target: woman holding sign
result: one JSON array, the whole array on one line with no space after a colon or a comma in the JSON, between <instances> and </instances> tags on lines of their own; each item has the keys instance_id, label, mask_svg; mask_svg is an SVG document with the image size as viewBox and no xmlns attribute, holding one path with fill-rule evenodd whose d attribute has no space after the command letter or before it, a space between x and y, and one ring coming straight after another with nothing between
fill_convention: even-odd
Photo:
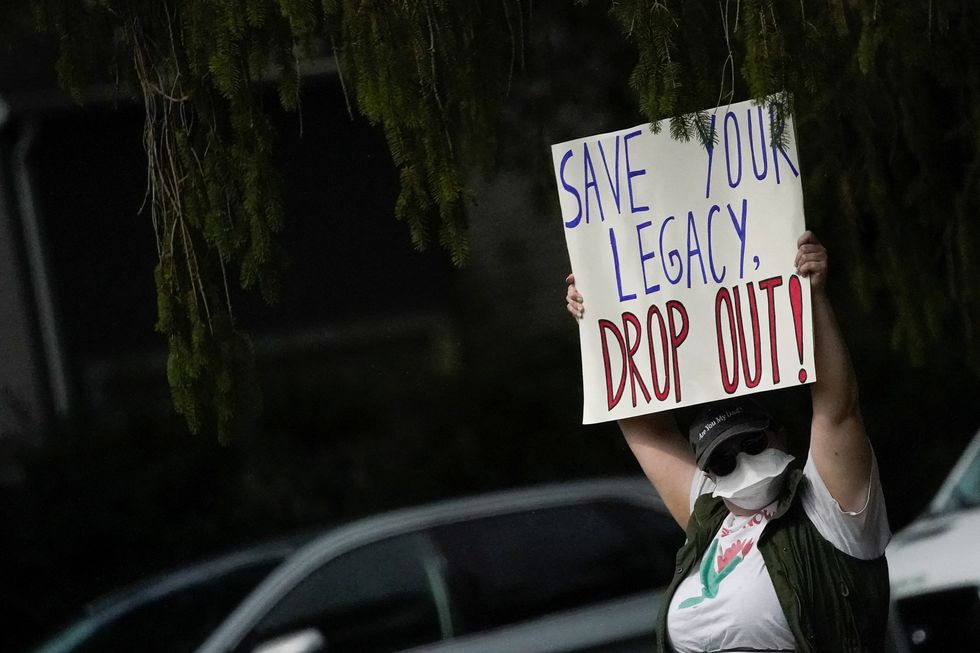
<instances>
[{"instance_id":1,"label":"woman holding sign","mask_svg":"<svg viewBox=\"0 0 980 653\"><path fill-rule=\"evenodd\" d=\"M749 399L733 399L706 405L690 427L686 443L669 411L621 420L619 424L631 451L678 523L687 531L687 541L678 553L676 574L666 593L657 628L658 650L684 652L725 651L878 651L883 648L888 608L889 586L884 550L891 536L875 458L865 432L859 408L856 378L825 289L829 263L826 250L810 231L800 237L795 263L799 274L810 279L814 326L817 381L811 385L812 405L809 452L804 465L793 465L771 416ZM566 297L568 310L580 320L585 306L570 274Z\"/></svg>"}]
</instances>

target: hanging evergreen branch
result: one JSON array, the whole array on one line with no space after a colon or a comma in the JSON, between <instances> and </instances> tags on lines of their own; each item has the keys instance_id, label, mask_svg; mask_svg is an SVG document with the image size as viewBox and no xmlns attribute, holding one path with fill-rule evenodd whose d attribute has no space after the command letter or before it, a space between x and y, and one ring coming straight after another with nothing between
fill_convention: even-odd
<instances>
[{"instance_id":1,"label":"hanging evergreen branch","mask_svg":"<svg viewBox=\"0 0 980 653\"><path fill-rule=\"evenodd\" d=\"M331 38L339 44L341 69L351 71L358 106L369 121L382 127L401 180L401 188L394 215L408 225L413 245L424 251L437 239L456 264L463 264L469 252L464 230L466 197L463 164L486 161L491 153L499 108L508 91L514 68L523 60L524 7L519 0L473 0L458 3L435 0L386 2L358 0L324 0L325 19L332 29Z\"/></svg>"},{"instance_id":2,"label":"hanging evergreen branch","mask_svg":"<svg viewBox=\"0 0 980 653\"><path fill-rule=\"evenodd\" d=\"M643 114L653 123L670 117L671 136L684 140L699 135L695 111L732 99L766 98L776 144L784 140L785 120L790 114L808 146L801 154L806 164L805 192L812 223L840 238L847 249L854 292L868 312L881 308L896 315L889 337L892 347L915 363L951 331L967 334L963 342L973 369L980 373L980 339L975 337L980 319L976 257L969 255L979 243L980 131L967 126L978 124L980 66L973 35L980 24L980 14L974 5L927 1L894 4L804 0L784 3L771 0L723 0L700 2L624 0L612 3L611 12L640 54L631 78ZM950 155L960 167L954 174L935 174L949 168ZM938 271L944 281L939 285L921 270ZM704 83L721 75L722 87L708 88ZM726 86L728 70L737 72ZM713 17L703 10L715 4Z\"/></svg>"},{"instance_id":3,"label":"hanging evergreen branch","mask_svg":"<svg viewBox=\"0 0 980 653\"><path fill-rule=\"evenodd\" d=\"M275 235L284 225L280 186L273 160L274 136L269 120L262 108L258 80L272 68L279 72L279 95L286 106L296 103L298 80L292 44L307 34L294 32L292 24L309 31L301 16L279 13L273 3L241 0L226 3L166 1L70 3L50 0L39 6L37 16L42 25L62 37L61 62L92 62L71 47L76 36L96 27L113 34L116 51L128 52L133 65L127 76L145 105L144 142L148 162L146 203L156 238L158 261L154 275L157 291L158 329L168 343L167 375L176 410L185 417L190 431L210 431L224 442L253 418L260 405L251 340L235 322L228 276L237 275L242 288L257 288L268 302L274 302L278 292L278 273L283 257ZM80 86L81 65L59 65L63 83L71 89Z\"/></svg>"},{"instance_id":4,"label":"hanging evergreen branch","mask_svg":"<svg viewBox=\"0 0 980 653\"><path fill-rule=\"evenodd\" d=\"M227 279L228 266L238 264L243 287L259 284L266 299L275 300L276 284L272 234L281 227L281 209L268 150L270 130L247 93L253 92L239 81L249 70L234 65L234 42L225 36L211 67L216 88L193 84L184 38L194 36L194 15L185 19L166 3L158 4L160 25L166 24L167 31L148 31L146 14L131 14L122 36L130 44L146 112L143 143L148 156L148 203L156 238L159 261L155 273L158 301L157 330L167 338L169 349L167 372L175 407L195 433L205 426L224 441L252 418L258 408L252 348L248 336L236 326ZM236 128L230 135L220 118L229 115L231 125L248 117L250 129Z\"/></svg>"},{"instance_id":5,"label":"hanging evergreen branch","mask_svg":"<svg viewBox=\"0 0 980 653\"><path fill-rule=\"evenodd\" d=\"M464 164L489 160L500 104L523 57L524 8L519 0L484 0L453 4L443 0L407 1L325 0L320 7L307 0L91 0L38 0L34 15L40 27L57 35L61 46L58 69L65 88L80 89L87 71L121 59L133 61L120 77L141 96L146 112L144 143L148 160L147 203L160 258L155 271L158 312L157 330L166 337L169 351L167 371L175 407L193 432L206 429L225 441L253 417L259 404L251 342L236 322L230 295L229 275L245 289L257 288L269 303L276 300L282 255L276 236L284 224L280 185L273 161L275 135L260 100L263 81L275 77L281 106L291 110L299 104L299 56L313 52L316 37L338 44L342 68L351 71L354 95L363 114L383 129L402 183L394 214L407 224L415 247L426 250L436 239L458 265L466 260Z\"/></svg>"},{"instance_id":6,"label":"hanging evergreen branch","mask_svg":"<svg viewBox=\"0 0 980 653\"><path fill-rule=\"evenodd\" d=\"M498 117L516 70L521 68L531 1L516 0L227 0L36 0L32 6L37 24L59 37L58 71L67 88L76 88L93 63L108 69L143 101L147 111L148 205L158 242L158 327L170 344L168 371L175 403L192 429L213 429L225 438L236 430L234 417L253 405L251 345L234 320L229 278L274 300L281 258L276 235L283 225L280 186L272 164L275 136L261 102L261 87L274 79L283 107L298 106L300 60L322 42L337 54L343 81L363 115L382 129L402 184L394 210L419 250L438 242L458 264L467 259L465 171L476 162L491 163ZM976 290L980 167L980 57L974 56L980 13L974 4L921 1L897 4L812 0L784 3L773 0L616 0L608 8L639 55L629 80L642 113L654 125L669 117L672 137L714 143L706 108L730 101L765 97L778 143L788 114L809 146L803 152L808 213L817 229L826 224L850 252L854 292L868 310L882 305L898 315L889 338L914 361L953 325L969 335L965 343L973 368L980 371L980 299ZM943 283L936 285L916 270L936 270ZM935 174L947 166L952 151L956 174Z\"/></svg>"}]
</instances>

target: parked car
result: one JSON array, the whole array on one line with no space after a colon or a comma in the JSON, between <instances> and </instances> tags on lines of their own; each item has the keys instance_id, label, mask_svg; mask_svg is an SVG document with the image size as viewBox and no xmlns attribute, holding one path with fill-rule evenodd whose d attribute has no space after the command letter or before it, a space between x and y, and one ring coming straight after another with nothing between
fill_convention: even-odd
<instances>
[{"instance_id":1,"label":"parked car","mask_svg":"<svg viewBox=\"0 0 980 653\"><path fill-rule=\"evenodd\" d=\"M646 479L597 480L508 491L391 512L331 529L308 540L273 543L188 568L111 599L48 643L37 653L91 653L124 650L213 653L377 653L403 651L544 653L599 651L617 653L650 650L661 591L673 574L674 556L684 537Z\"/></svg>"},{"instance_id":2,"label":"parked car","mask_svg":"<svg viewBox=\"0 0 980 653\"><path fill-rule=\"evenodd\" d=\"M953 468L924 514L895 536L887 551L890 570L893 606L893 632L896 650L903 652L943 652L976 651L980 640L980 432L978 432Z\"/></svg>"}]
</instances>

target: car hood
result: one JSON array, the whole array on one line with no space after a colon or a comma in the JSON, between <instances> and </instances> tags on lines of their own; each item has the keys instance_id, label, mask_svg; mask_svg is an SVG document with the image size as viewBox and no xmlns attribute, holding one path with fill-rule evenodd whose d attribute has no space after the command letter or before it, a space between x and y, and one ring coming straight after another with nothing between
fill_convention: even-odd
<instances>
[{"instance_id":1,"label":"car hood","mask_svg":"<svg viewBox=\"0 0 980 653\"><path fill-rule=\"evenodd\" d=\"M896 535L887 549L887 554L893 598L898 599L910 595L957 586L980 584L980 550L976 547L980 537L980 507L943 515L920 518Z\"/></svg>"}]
</instances>

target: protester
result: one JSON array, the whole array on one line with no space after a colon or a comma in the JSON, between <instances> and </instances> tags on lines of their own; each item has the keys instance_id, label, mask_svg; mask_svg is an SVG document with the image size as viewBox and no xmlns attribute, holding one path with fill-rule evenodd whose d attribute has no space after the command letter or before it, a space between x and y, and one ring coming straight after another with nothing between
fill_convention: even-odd
<instances>
[{"instance_id":1,"label":"protester","mask_svg":"<svg viewBox=\"0 0 980 653\"><path fill-rule=\"evenodd\" d=\"M666 652L777 651L882 651L888 610L889 585L884 553L890 534L877 466L861 417L856 379L827 294L828 256L820 241L809 231L800 236L795 263L799 275L810 279L817 381L811 385L812 416L806 464L798 465L785 451L781 433L770 415L749 398L707 404L690 426L686 443L670 411L619 420L619 425L638 462L688 537L677 555L676 575L666 592L657 627L658 650ZM568 311L581 320L586 306L569 274L566 298Z\"/></svg>"}]
</instances>

